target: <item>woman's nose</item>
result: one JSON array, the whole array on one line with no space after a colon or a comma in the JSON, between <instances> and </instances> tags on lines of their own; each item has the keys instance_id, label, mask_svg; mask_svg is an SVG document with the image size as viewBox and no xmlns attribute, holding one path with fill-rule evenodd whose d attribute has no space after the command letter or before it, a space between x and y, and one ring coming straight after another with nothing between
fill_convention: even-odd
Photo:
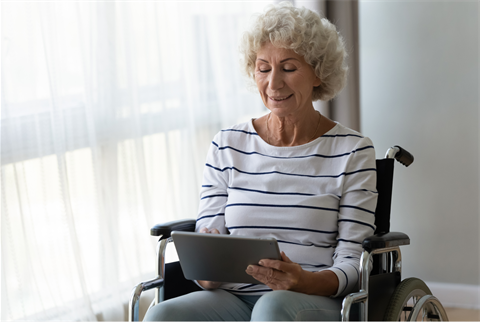
<instances>
[{"instance_id":1,"label":"woman's nose","mask_svg":"<svg viewBox=\"0 0 480 322\"><path fill-rule=\"evenodd\" d=\"M284 85L283 74L281 71L273 70L272 70L270 74L269 84L269 88L272 90L276 90L281 89Z\"/></svg>"}]
</instances>

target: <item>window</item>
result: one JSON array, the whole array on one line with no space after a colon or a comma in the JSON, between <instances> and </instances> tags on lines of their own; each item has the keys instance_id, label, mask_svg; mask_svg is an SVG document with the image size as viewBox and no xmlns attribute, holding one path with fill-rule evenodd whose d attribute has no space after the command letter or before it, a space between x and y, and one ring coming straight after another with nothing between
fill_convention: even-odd
<instances>
[{"instance_id":1,"label":"window","mask_svg":"<svg viewBox=\"0 0 480 322\"><path fill-rule=\"evenodd\" d=\"M2 207L2 292L7 296L1 319L91 319L110 307L116 310L127 301L131 289L139 281L153 277L155 242L147 233L154 223L195 216L205 155L214 134L221 128L260 115L265 110L258 95L247 90L238 65L238 41L252 14L263 10L266 3L226 2L10 2L2 4Z\"/></svg>"}]
</instances>

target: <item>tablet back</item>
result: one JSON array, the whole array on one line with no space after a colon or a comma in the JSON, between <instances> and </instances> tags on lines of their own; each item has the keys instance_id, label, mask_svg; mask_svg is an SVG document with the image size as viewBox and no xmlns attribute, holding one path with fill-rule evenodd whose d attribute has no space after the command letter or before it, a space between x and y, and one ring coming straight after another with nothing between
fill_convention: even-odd
<instances>
[{"instance_id":1,"label":"tablet back","mask_svg":"<svg viewBox=\"0 0 480 322\"><path fill-rule=\"evenodd\" d=\"M173 231L172 235L183 272L186 278L192 280L202 280L237 283L248 283L259 284L260 282L256 280L245 272L246 269L249 264L257 264L262 259L281 259L277 242L274 238L264 239L226 235Z\"/></svg>"}]
</instances>

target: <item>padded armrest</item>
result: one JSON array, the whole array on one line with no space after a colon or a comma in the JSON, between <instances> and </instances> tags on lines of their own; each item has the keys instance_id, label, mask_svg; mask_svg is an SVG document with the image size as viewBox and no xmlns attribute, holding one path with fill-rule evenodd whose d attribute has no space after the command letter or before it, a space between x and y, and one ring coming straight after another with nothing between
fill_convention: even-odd
<instances>
[{"instance_id":1,"label":"padded armrest","mask_svg":"<svg viewBox=\"0 0 480 322\"><path fill-rule=\"evenodd\" d=\"M365 250L369 252L373 250L378 249L398 246L405 245L409 245L410 241L409 236L405 234L400 232L391 232L383 234L379 234L368 237L363 241L362 245Z\"/></svg>"},{"instance_id":2,"label":"padded armrest","mask_svg":"<svg viewBox=\"0 0 480 322\"><path fill-rule=\"evenodd\" d=\"M151 236L162 236L162 240L170 237L172 231L184 231L191 232L195 231L196 219L184 219L182 220L170 221L170 222L154 225L156 226L152 227L150 232Z\"/></svg>"}]
</instances>

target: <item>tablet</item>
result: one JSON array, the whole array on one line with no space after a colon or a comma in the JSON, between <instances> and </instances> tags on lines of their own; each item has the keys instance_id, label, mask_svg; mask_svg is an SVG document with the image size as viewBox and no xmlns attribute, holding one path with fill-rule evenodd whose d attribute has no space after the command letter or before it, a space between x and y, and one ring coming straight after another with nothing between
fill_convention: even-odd
<instances>
[{"instance_id":1,"label":"tablet","mask_svg":"<svg viewBox=\"0 0 480 322\"><path fill-rule=\"evenodd\" d=\"M260 238L243 237L220 234L212 234L174 231L171 235L174 241L178 256L185 278L191 280L200 280L224 282L261 284L261 283L246 273L247 266L251 264L257 264L262 259L275 259L280 260L281 258L277 242L274 238L268 238L264 239Z\"/></svg>"}]
</instances>

